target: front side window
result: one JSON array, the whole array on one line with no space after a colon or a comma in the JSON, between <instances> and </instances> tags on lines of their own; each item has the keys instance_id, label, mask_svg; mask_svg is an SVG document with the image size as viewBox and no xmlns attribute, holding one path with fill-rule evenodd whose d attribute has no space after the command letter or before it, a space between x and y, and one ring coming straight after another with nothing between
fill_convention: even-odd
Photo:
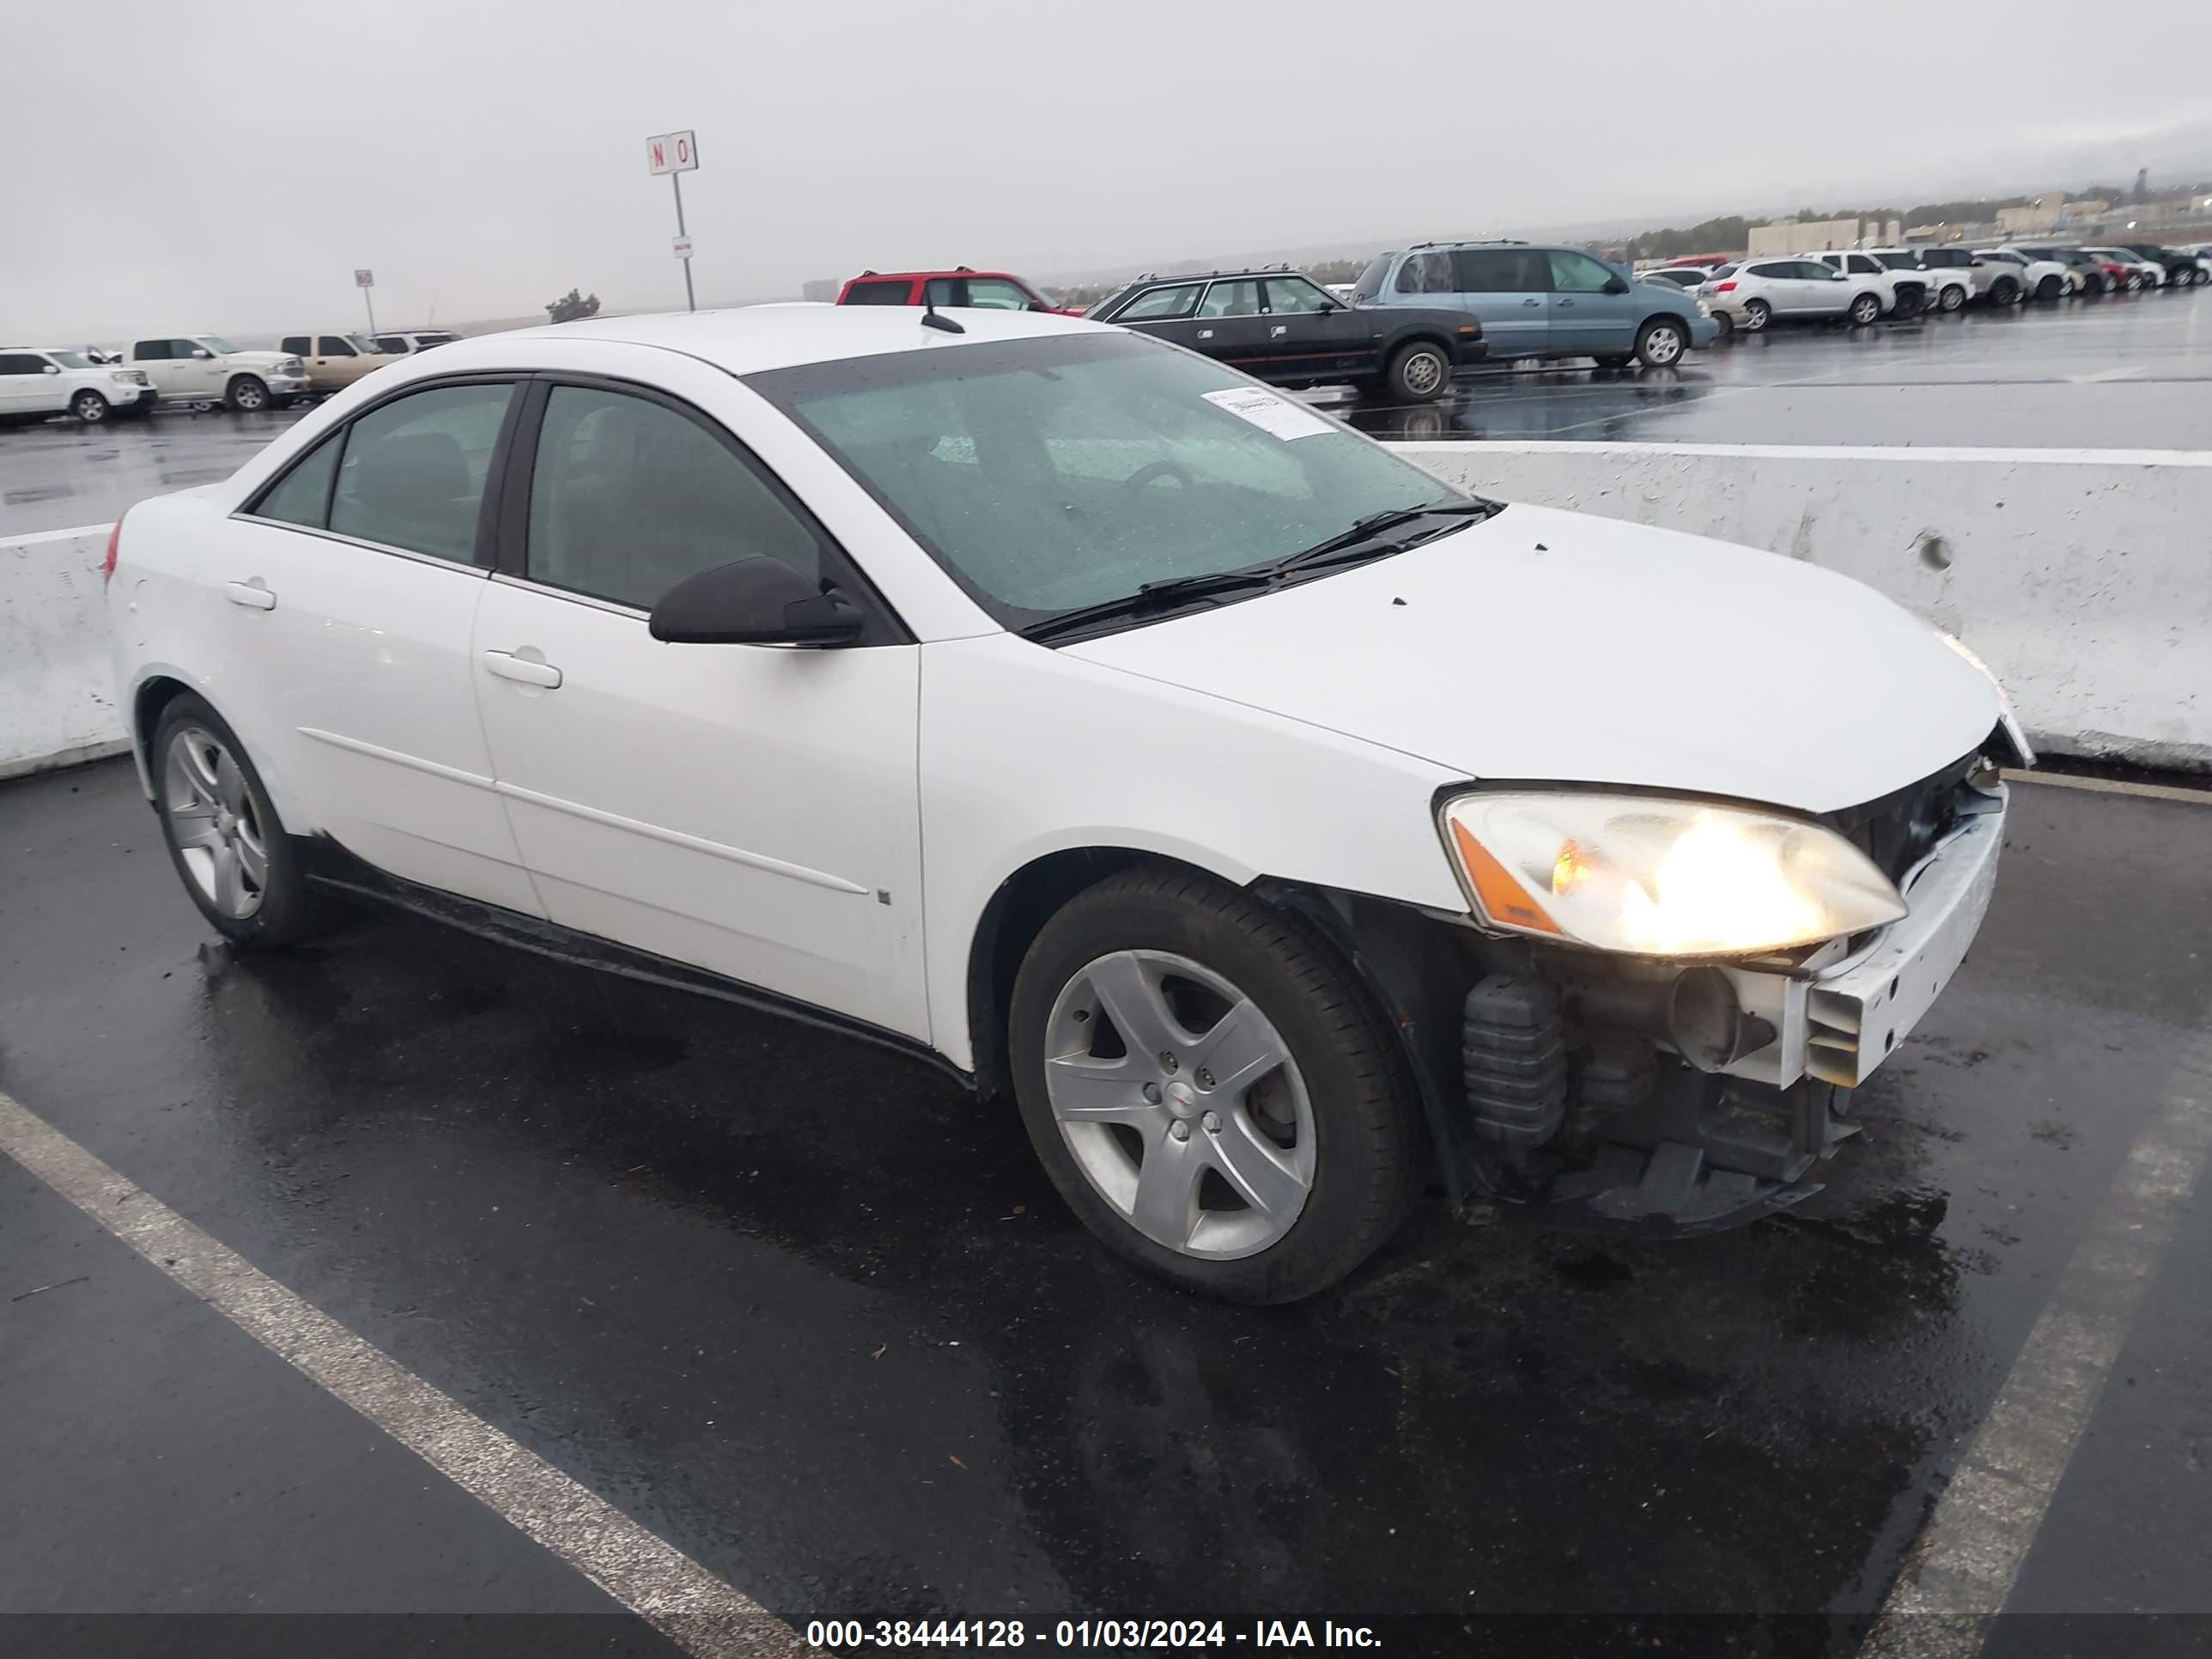
<instances>
[{"instance_id":1,"label":"front side window","mask_svg":"<svg viewBox=\"0 0 2212 1659\"><path fill-rule=\"evenodd\" d=\"M177 339L169 342L169 355L173 360L191 361L198 356L214 355L213 349L203 341L193 339Z\"/></svg>"},{"instance_id":2,"label":"front side window","mask_svg":"<svg viewBox=\"0 0 2212 1659\"><path fill-rule=\"evenodd\" d=\"M354 347L346 339L337 337L319 337L317 355L324 357L349 358L358 355Z\"/></svg>"},{"instance_id":3,"label":"front side window","mask_svg":"<svg viewBox=\"0 0 2212 1659\"><path fill-rule=\"evenodd\" d=\"M960 285L966 290L964 297L951 302L972 307L1025 311L1036 302L1030 295L1013 283L1003 279L970 277Z\"/></svg>"},{"instance_id":4,"label":"front side window","mask_svg":"<svg viewBox=\"0 0 2212 1659\"><path fill-rule=\"evenodd\" d=\"M303 356L310 355L310 336L288 336L280 340L278 350L291 355Z\"/></svg>"},{"instance_id":5,"label":"front side window","mask_svg":"<svg viewBox=\"0 0 2212 1659\"><path fill-rule=\"evenodd\" d=\"M1854 274L1880 274L1883 267L1873 259L1863 255L1852 255L1849 261L1849 268Z\"/></svg>"},{"instance_id":6,"label":"front side window","mask_svg":"<svg viewBox=\"0 0 2212 1659\"><path fill-rule=\"evenodd\" d=\"M1595 258L1571 250L1550 250L1547 255L1553 286L1557 292L1577 294L1603 293L1615 274Z\"/></svg>"},{"instance_id":7,"label":"front side window","mask_svg":"<svg viewBox=\"0 0 2212 1659\"><path fill-rule=\"evenodd\" d=\"M377 337L375 343L376 349L384 353L399 355L407 353L410 349L409 342L403 337L396 336Z\"/></svg>"},{"instance_id":8,"label":"front side window","mask_svg":"<svg viewBox=\"0 0 2212 1659\"><path fill-rule=\"evenodd\" d=\"M1196 313L1201 319L1258 314L1261 310L1260 284L1257 281L1215 282L1209 288Z\"/></svg>"},{"instance_id":9,"label":"front side window","mask_svg":"<svg viewBox=\"0 0 2212 1659\"><path fill-rule=\"evenodd\" d=\"M767 480L705 426L668 405L623 392L557 385L549 395L532 473L525 569L531 580L648 611L675 585L706 569L756 556L781 560L812 580L821 574L821 549L815 533Z\"/></svg>"},{"instance_id":10,"label":"front side window","mask_svg":"<svg viewBox=\"0 0 2212 1659\"><path fill-rule=\"evenodd\" d=\"M861 281L852 283L845 294L843 303L849 305L902 305L907 304L912 287L907 280L896 280Z\"/></svg>"},{"instance_id":11,"label":"front side window","mask_svg":"<svg viewBox=\"0 0 2212 1659\"><path fill-rule=\"evenodd\" d=\"M745 380L812 434L983 605L1008 627L1025 627L1070 609L1133 595L1142 584L1251 566L1313 546L1368 514L1456 498L1436 479L1368 440L1212 362L1134 334L1109 333L973 343L762 371Z\"/></svg>"},{"instance_id":12,"label":"front side window","mask_svg":"<svg viewBox=\"0 0 2212 1659\"><path fill-rule=\"evenodd\" d=\"M1273 314L1312 314L1335 308L1339 302L1308 279L1303 277L1268 278L1266 283L1267 308Z\"/></svg>"},{"instance_id":13,"label":"front side window","mask_svg":"<svg viewBox=\"0 0 2212 1659\"><path fill-rule=\"evenodd\" d=\"M1190 317L1195 307L1203 285L1194 283L1155 288L1140 294L1110 320L1127 324L1146 320L1169 320Z\"/></svg>"},{"instance_id":14,"label":"front side window","mask_svg":"<svg viewBox=\"0 0 2212 1659\"><path fill-rule=\"evenodd\" d=\"M332 532L463 562L477 562L478 520L491 458L514 390L507 384L434 387L395 399L360 416L349 427L328 523Z\"/></svg>"},{"instance_id":15,"label":"front side window","mask_svg":"<svg viewBox=\"0 0 2212 1659\"><path fill-rule=\"evenodd\" d=\"M1431 250L1409 255L1399 270L1395 290L1401 294L1446 294L1456 291L1452 255L1449 252Z\"/></svg>"}]
</instances>

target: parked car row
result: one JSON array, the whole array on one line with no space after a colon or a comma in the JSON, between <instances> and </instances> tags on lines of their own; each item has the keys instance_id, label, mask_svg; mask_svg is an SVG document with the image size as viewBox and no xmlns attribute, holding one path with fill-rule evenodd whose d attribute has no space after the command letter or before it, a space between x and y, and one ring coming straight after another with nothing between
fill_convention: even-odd
<instances>
[{"instance_id":1,"label":"parked car row","mask_svg":"<svg viewBox=\"0 0 2212 1659\"><path fill-rule=\"evenodd\" d=\"M459 339L453 331L422 331L368 336L358 334L287 335L274 350L244 349L218 334L153 337L132 341L125 349L0 347L0 421L43 421L64 413L88 425L119 416L143 416L161 404L227 408L244 413L284 406L337 390L400 357Z\"/></svg>"}]
</instances>

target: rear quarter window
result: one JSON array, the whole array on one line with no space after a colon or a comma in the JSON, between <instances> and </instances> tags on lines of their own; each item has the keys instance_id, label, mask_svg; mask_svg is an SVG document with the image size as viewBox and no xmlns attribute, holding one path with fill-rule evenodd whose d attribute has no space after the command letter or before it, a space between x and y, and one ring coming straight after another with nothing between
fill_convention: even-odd
<instances>
[{"instance_id":1,"label":"rear quarter window","mask_svg":"<svg viewBox=\"0 0 2212 1659\"><path fill-rule=\"evenodd\" d=\"M871 282L856 282L848 288L842 303L851 305L902 305L908 302L912 285L906 280L885 280Z\"/></svg>"}]
</instances>

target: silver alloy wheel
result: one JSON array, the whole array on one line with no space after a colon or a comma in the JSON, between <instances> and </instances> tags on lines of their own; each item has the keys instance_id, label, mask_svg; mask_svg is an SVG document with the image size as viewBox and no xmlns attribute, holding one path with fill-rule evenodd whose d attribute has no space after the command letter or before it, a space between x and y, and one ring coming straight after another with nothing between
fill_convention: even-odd
<instances>
[{"instance_id":1,"label":"silver alloy wheel","mask_svg":"<svg viewBox=\"0 0 2212 1659\"><path fill-rule=\"evenodd\" d=\"M1680 356L1683 347L1680 331L1668 325L1656 325L1646 336L1645 354L1647 362L1653 367L1664 367L1673 364Z\"/></svg>"},{"instance_id":2,"label":"silver alloy wheel","mask_svg":"<svg viewBox=\"0 0 2212 1659\"><path fill-rule=\"evenodd\" d=\"M1878 318L1880 312L1880 301L1871 294L1861 296L1852 303L1849 313L1851 320L1862 325L1869 325Z\"/></svg>"},{"instance_id":3,"label":"silver alloy wheel","mask_svg":"<svg viewBox=\"0 0 2212 1659\"><path fill-rule=\"evenodd\" d=\"M78 394L72 405L72 414L82 422L88 424L98 423L105 420L109 410L106 400L97 392L88 390Z\"/></svg>"},{"instance_id":4,"label":"silver alloy wheel","mask_svg":"<svg viewBox=\"0 0 2212 1659\"><path fill-rule=\"evenodd\" d=\"M266 389L257 380L247 379L240 381L233 390L232 397L236 407L242 410L255 410L262 407L267 400Z\"/></svg>"},{"instance_id":5,"label":"silver alloy wheel","mask_svg":"<svg viewBox=\"0 0 2212 1659\"><path fill-rule=\"evenodd\" d=\"M1416 395L1425 394L1436 391L1443 381L1445 368L1442 359L1431 351L1415 351L1408 356L1403 366L1402 375L1407 391Z\"/></svg>"},{"instance_id":6,"label":"silver alloy wheel","mask_svg":"<svg viewBox=\"0 0 2212 1659\"><path fill-rule=\"evenodd\" d=\"M239 764L221 740L203 726L185 724L173 732L162 759L161 807L185 870L204 896L224 916L242 921L258 912L268 883L266 839Z\"/></svg>"},{"instance_id":7,"label":"silver alloy wheel","mask_svg":"<svg viewBox=\"0 0 2212 1659\"><path fill-rule=\"evenodd\" d=\"M1048 1102L1071 1155L1095 1190L1140 1234L1181 1255L1218 1261L1251 1256L1280 1241L1302 1213L1314 1179L1317 1146L1314 1115L1301 1073L1285 1041L1255 1002L1219 974L1188 958L1154 951L1121 951L1093 960L1063 986L1047 1018L1044 1069Z\"/></svg>"},{"instance_id":8,"label":"silver alloy wheel","mask_svg":"<svg viewBox=\"0 0 2212 1659\"><path fill-rule=\"evenodd\" d=\"M1942 310L1947 313L1954 313L1963 307L1966 297L1964 289L1955 285L1946 285L1942 290L1939 303Z\"/></svg>"},{"instance_id":9,"label":"silver alloy wheel","mask_svg":"<svg viewBox=\"0 0 2212 1659\"><path fill-rule=\"evenodd\" d=\"M1770 319L1771 310L1764 302L1756 300L1747 302L1743 325L1747 331L1757 332L1764 330Z\"/></svg>"}]
</instances>

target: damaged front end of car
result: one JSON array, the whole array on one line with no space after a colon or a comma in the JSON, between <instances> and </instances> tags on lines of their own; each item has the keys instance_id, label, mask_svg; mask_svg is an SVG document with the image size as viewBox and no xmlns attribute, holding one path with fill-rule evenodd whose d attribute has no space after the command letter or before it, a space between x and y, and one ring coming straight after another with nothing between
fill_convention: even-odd
<instances>
[{"instance_id":1,"label":"damaged front end of car","mask_svg":"<svg viewBox=\"0 0 2212 1659\"><path fill-rule=\"evenodd\" d=\"M1328 933L1351 957L1393 1018L1416 1074L1444 1182L1454 1201L1542 1205L1547 1221L1590 1230L1675 1237L1720 1230L1784 1206L1819 1190L1817 1168L1850 1134L1850 1095L1905 1037L1954 975L1981 923L1993 889L2007 799L1996 757L2013 753L2002 729L1988 745L1889 797L1818 817L1642 792L1497 785L1449 792L1437 804L1439 828L1462 872L1470 908L1453 916L1363 896L1263 883L1267 896Z\"/></svg>"}]
</instances>

